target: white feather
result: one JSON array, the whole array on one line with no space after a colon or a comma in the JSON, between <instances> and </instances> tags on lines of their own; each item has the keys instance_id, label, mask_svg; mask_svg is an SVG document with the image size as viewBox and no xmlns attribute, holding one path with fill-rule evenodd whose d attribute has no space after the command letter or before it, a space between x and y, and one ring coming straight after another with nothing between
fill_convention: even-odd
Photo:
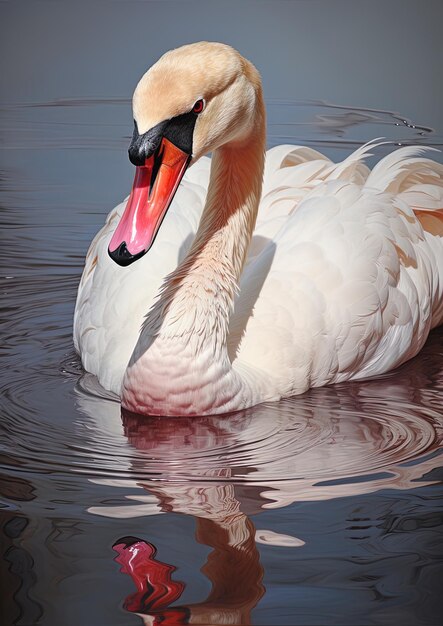
<instances>
[{"instance_id":1,"label":"white feather","mask_svg":"<svg viewBox=\"0 0 443 626\"><path fill-rule=\"evenodd\" d=\"M108 256L107 247L124 205L117 206L91 245L79 290L74 321L75 343L86 369L97 376L102 386L121 395L123 407L136 412L166 415L221 413L301 393L312 387L382 374L414 356L422 348L430 329L443 321L443 166L423 157L425 147L405 147L390 153L370 171L362 161L381 141L366 143L337 165L311 148L285 145L270 150L264 163L265 113L260 77L256 69L235 50L222 44L202 42L168 52L143 76L134 94L133 108L138 127L147 130L190 109L198 94L208 92L207 106L193 128L193 156L197 163L187 172L150 251L127 268L118 267ZM213 160L198 157L212 151Z\"/></svg>"},{"instance_id":2,"label":"white feather","mask_svg":"<svg viewBox=\"0 0 443 626\"><path fill-rule=\"evenodd\" d=\"M421 207L442 196L441 166L415 156L418 150L405 147L379 161L364 185L354 183L356 169L372 145L365 145L337 166L309 149L285 145L269 151L264 183L265 191L229 328L228 347L232 361L239 368L260 370L272 381L267 397L278 398L303 391L312 386L378 375L414 356L422 347L430 328L443 320L443 238L424 232L408 202L408 192ZM107 245L123 205L114 209L91 245L78 295L75 319L75 340L85 368L96 374L103 386L119 394L124 371L138 338L143 319L163 281L185 255L195 233L204 204L211 160L204 158L189 170L173 203L152 250L128 270L113 263L107 255ZM423 171L436 182L409 186L407 173L415 177L417 171ZM402 176L402 191L396 195L384 190Z\"/></svg>"}]
</instances>

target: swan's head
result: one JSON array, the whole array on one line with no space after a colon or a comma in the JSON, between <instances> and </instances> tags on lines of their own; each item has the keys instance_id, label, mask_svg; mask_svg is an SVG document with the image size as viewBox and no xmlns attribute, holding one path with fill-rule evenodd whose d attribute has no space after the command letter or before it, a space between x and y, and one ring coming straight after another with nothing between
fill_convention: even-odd
<instances>
[{"instance_id":1,"label":"swan's head","mask_svg":"<svg viewBox=\"0 0 443 626\"><path fill-rule=\"evenodd\" d=\"M142 77L135 90L133 98L134 133L129 149L129 159L137 167L133 189L125 211L109 245L109 254L119 265L128 265L146 253L151 246L186 168L202 156L227 144L239 144L248 140L254 132L261 94L259 74L255 68L231 47L218 43L200 42L169 51Z\"/></svg>"}]
</instances>

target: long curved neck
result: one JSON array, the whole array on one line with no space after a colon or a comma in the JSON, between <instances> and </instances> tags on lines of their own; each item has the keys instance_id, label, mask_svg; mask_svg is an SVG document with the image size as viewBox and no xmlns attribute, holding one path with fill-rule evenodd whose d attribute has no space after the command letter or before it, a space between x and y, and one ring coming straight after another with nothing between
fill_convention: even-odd
<instances>
[{"instance_id":1,"label":"long curved neck","mask_svg":"<svg viewBox=\"0 0 443 626\"><path fill-rule=\"evenodd\" d=\"M239 280L255 224L261 194L265 148L265 114L261 93L259 93L253 134L243 142L224 145L213 153L210 179L206 202L196 236L188 254L181 264L166 279L159 298L147 316L138 342L125 375L122 402L125 407L139 412L156 410L180 413L182 409L171 406L171 394L186 394L190 398L204 387L202 376L210 366L214 371L214 377L225 377L232 368L227 355L226 345L229 321ZM128 400L137 393L141 378L149 378L149 386L157 388L153 398L158 398L157 407L153 406L154 399L139 402ZM195 380L188 380L184 372L193 371ZM206 383L213 392L214 381ZM210 409L199 407L196 412ZM195 397L188 402L195 404Z\"/></svg>"},{"instance_id":2,"label":"long curved neck","mask_svg":"<svg viewBox=\"0 0 443 626\"><path fill-rule=\"evenodd\" d=\"M174 335L187 333L198 334L203 338L206 329L213 342L215 337L221 346L225 341L235 295L255 223L261 193L264 152L262 143L255 138L242 146L225 146L214 152L207 199L198 230L192 246L185 260L166 281L162 297L166 305L160 333L164 335ZM192 309L196 315L189 315Z\"/></svg>"}]
</instances>

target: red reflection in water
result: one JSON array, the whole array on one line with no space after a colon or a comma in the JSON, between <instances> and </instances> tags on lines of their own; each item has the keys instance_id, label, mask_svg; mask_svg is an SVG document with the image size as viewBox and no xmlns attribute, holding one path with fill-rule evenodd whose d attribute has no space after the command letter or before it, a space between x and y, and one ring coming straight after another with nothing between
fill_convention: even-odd
<instances>
[{"instance_id":1,"label":"red reflection in water","mask_svg":"<svg viewBox=\"0 0 443 626\"><path fill-rule=\"evenodd\" d=\"M112 548L119 554L115 559L121 566L121 572L130 575L138 591L130 595L124 600L124 608L131 612L146 614L148 613L154 617L154 624L160 623L164 626L186 624L188 612L185 608L168 609L169 605L176 601L181 595L185 587L183 583L171 580L171 575L176 569L175 567L155 559L157 550L151 543L132 537L124 537L116 542Z\"/></svg>"},{"instance_id":2,"label":"red reflection in water","mask_svg":"<svg viewBox=\"0 0 443 626\"><path fill-rule=\"evenodd\" d=\"M181 595L185 587L184 583L171 580L171 575L176 568L155 559L156 549L151 543L132 537L125 537L117 541L113 547L118 554L115 560L122 566L121 571L131 576L137 588L137 592L127 597L124 603L124 608L141 616L145 624L158 624L174 626L190 623L202 623L250 624L252 610L265 592L262 582L263 572L255 542L255 528L251 520L244 514L237 512L222 520L214 520L197 517L196 540L213 548L202 570L212 584L211 592L203 602L169 608ZM146 621L147 616L153 619Z\"/></svg>"}]
</instances>

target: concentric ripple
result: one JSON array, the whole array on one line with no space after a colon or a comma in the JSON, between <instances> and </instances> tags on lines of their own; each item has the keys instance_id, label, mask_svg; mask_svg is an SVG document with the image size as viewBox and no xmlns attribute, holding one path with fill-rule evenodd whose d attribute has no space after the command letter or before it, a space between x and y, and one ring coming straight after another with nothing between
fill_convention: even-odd
<instances>
[{"instance_id":1,"label":"concentric ripple","mask_svg":"<svg viewBox=\"0 0 443 626\"><path fill-rule=\"evenodd\" d=\"M231 415L194 418L151 418L122 413L118 401L101 389L94 377L82 373L76 356L68 353L59 368L64 375L64 384L55 376L42 377L40 370L31 368L4 390L12 408L4 428L5 447L22 468L32 472L88 475L90 479L118 486L137 484L157 493L167 493L170 501L183 496L183 486L241 484L259 486L268 501L265 506L281 506L298 499L320 499L365 492L387 487L406 488L423 484L420 479L439 464L443 422L439 408L443 381L440 349L443 332L435 331L420 355L397 372L376 381L354 383L319 389L282 402L265 404ZM42 383L41 393L31 395L37 375ZM66 413L67 396L72 396L71 413ZM52 409L48 412L48 397L52 398ZM57 407L66 407L59 414Z\"/></svg>"}]
</instances>

